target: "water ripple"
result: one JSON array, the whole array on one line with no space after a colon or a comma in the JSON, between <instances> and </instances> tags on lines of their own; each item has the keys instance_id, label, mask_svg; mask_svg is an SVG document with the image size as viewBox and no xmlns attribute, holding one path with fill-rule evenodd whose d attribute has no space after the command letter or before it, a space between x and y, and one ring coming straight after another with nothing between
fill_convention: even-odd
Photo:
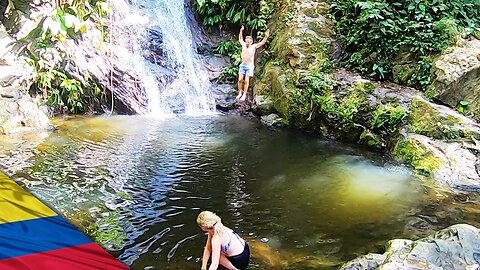
<instances>
[{"instance_id":1,"label":"water ripple","mask_svg":"<svg viewBox=\"0 0 480 270\"><path fill-rule=\"evenodd\" d=\"M22 141L0 144L0 166L25 184L34 194L54 207L95 240L109 249L133 269L143 269L151 264L157 269L192 269L200 267L197 261L204 243L203 234L194 221L200 210L208 209L218 212L225 224L252 238L268 237L270 247L278 248L278 254L288 254L294 258L324 254L346 258L364 252L365 247L373 246L399 235L411 236L411 232L424 234L439 227L455 222L478 224L478 197L450 201L456 197L448 194L428 194L405 168L388 163L385 168L353 151L287 131L278 132L259 128L256 123L241 118L193 119L180 117L171 121L132 117L110 117L66 121L55 133L35 144L27 144ZM255 260L262 270L268 268Z\"/></svg>"}]
</instances>

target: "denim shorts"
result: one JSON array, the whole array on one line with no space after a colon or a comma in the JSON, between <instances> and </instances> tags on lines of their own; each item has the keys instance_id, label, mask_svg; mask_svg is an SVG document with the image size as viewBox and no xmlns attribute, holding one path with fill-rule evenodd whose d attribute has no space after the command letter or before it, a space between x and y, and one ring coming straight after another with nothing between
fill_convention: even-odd
<instances>
[{"instance_id":1,"label":"denim shorts","mask_svg":"<svg viewBox=\"0 0 480 270\"><path fill-rule=\"evenodd\" d=\"M242 75L246 75L250 77L253 77L254 69L254 65L249 65L242 63L239 67L239 74Z\"/></svg>"}]
</instances>

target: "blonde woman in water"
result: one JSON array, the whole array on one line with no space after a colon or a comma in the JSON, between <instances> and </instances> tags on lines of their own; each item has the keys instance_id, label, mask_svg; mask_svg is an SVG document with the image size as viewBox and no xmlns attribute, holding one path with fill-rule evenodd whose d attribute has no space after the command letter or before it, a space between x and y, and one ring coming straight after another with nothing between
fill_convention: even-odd
<instances>
[{"instance_id":1,"label":"blonde woman in water","mask_svg":"<svg viewBox=\"0 0 480 270\"><path fill-rule=\"evenodd\" d=\"M250 250L247 242L240 237L237 232L223 225L219 216L209 211L202 211L197 218L197 224L203 231L208 233L208 237L206 243L203 254L201 270L207 270L207 264L210 258L212 260L208 270L216 270L220 264L230 270L245 270L248 266L250 254Z\"/></svg>"}]
</instances>

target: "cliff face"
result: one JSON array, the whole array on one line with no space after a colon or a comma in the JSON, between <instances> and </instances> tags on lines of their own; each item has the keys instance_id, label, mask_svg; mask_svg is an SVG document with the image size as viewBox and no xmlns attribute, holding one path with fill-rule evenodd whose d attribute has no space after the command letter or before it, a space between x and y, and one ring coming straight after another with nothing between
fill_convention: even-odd
<instances>
[{"instance_id":1,"label":"cliff face","mask_svg":"<svg viewBox=\"0 0 480 270\"><path fill-rule=\"evenodd\" d=\"M265 94L271 98L276 111L285 117L289 112L289 105L288 98L291 90L295 88L296 82L310 70L321 66L328 60L329 56L328 50L334 41L332 27L326 17L328 10L328 3L324 1L292 1L288 2L284 2L283 6L274 16L272 26L275 37L270 45L275 51L275 59L266 63L259 83L255 86L254 91L257 95L263 95Z\"/></svg>"},{"instance_id":2,"label":"cliff face","mask_svg":"<svg viewBox=\"0 0 480 270\"><path fill-rule=\"evenodd\" d=\"M333 25L328 19L328 1L299 0L285 3L274 17L271 24L275 35L270 45L275 53L273 59L266 62L257 84L254 86L255 100L254 110L261 115L277 114L288 124L317 132L321 135L339 140L358 143L379 151L383 151L408 164L421 173L432 176L443 184L461 189L476 190L480 189L480 178L477 169L479 155L477 139L480 140L480 126L472 120L447 107L429 102L420 91L391 83L380 83L367 80L356 74L335 67L335 63L344 54L337 45ZM449 104L454 108L461 97L457 89L465 89L465 99L471 100L471 107L476 106L474 89L480 90L477 85L480 78L476 61L456 60L458 57L475 58L473 53L466 55L461 53L464 49L451 49L452 55L447 54L438 58L435 64L437 79L432 85L432 92L438 98L455 96ZM478 41L472 41L466 45L470 47ZM440 77L440 71L449 75Z\"/></svg>"}]
</instances>

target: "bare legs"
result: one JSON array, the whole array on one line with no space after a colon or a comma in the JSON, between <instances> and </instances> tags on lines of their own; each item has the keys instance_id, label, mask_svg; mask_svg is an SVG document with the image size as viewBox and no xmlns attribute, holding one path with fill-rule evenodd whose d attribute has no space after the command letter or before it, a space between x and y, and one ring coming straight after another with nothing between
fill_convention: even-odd
<instances>
[{"instance_id":1,"label":"bare legs","mask_svg":"<svg viewBox=\"0 0 480 270\"><path fill-rule=\"evenodd\" d=\"M245 75L244 84L244 89L242 97L241 96L240 101L245 101L248 90L250 77L247 75Z\"/></svg>"},{"instance_id":2,"label":"bare legs","mask_svg":"<svg viewBox=\"0 0 480 270\"><path fill-rule=\"evenodd\" d=\"M238 87L239 92L236 98L237 99L238 99L241 101L245 101L248 91L250 78L248 75L240 74L239 73L239 77L237 85ZM242 91L243 89L243 93L242 95Z\"/></svg>"},{"instance_id":3,"label":"bare legs","mask_svg":"<svg viewBox=\"0 0 480 270\"><path fill-rule=\"evenodd\" d=\"M237 270L228 259L222 252L221 254L219 264L220 264L229 270Z\"/></svg>"},{"instance_id":4,"label":"bare legs","mask_svg":"<svg viewBox=\"0 0 480 270\"><path fill-rule=\"evenodd\" d=\"M238 94L236 98L238 100L242 96L242 92L244 84L244 78L247 77L247 76L243 74L239 74L238 82L237 84L239 93Z\"/></svg>"}]
</instances>

